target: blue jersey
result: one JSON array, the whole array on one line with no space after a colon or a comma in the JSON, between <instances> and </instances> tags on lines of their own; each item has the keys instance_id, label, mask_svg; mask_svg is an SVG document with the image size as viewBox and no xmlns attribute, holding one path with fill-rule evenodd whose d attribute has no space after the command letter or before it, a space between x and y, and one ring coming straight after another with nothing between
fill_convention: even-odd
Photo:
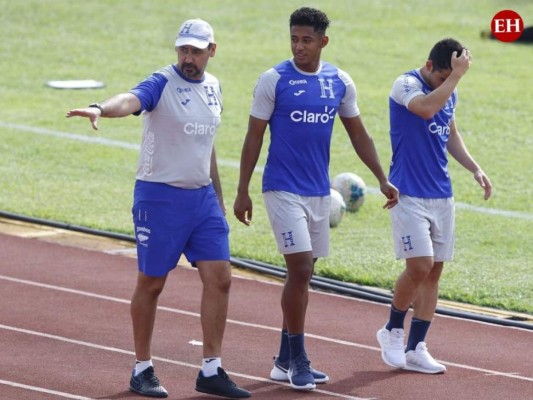
<instances>
[{"instance_id":1,"label":"blue jersey","mask_svg":"<svg viewBox=\"0 0 533 400\"><path fill-rule=\"evenodd\" d=\"M255 90L251 116L269 121L271 140L263 176L263 191L281 190L305 196L325 196L330 194L329 167L331 138L336 114L345 117L356 117L359 113L356 102L355 86L349 75L329 63L323 63L316 73L306 73L297 69L292 60L287 60L261 75Z\"/></svg>"},{"instance_id":2,"label":"blue jersey","mask_svg":"<svg viewBox=\"0 0 533 400\"><path fill-rule=\"evenodd\" d=\"M446 145L450 134L450 125L453 120L457 101L457 94L455 90L447 101L444 107L430 119L425 120L408 110L408 103L415 97L422 94L426 95L432 91L422 78L418 70L412 70L401 76L394 83L389 100L390 122L390 134L392 149L392 158L390 169L389 179L399 190L401 194L422 198L447 198L453 196L451 182L448 172L448 165Z\"/></svg>"}]
</instances>

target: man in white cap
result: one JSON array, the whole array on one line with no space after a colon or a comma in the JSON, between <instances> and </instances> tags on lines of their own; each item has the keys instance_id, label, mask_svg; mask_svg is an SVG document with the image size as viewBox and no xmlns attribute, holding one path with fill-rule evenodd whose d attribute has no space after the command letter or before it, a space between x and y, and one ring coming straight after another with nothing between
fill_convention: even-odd
<instances>
[{"instance_id":1,"label":"man in white cap","mask_svg":"<svg viewBox=\"0 0 533 400\"><path fill-rule=\"evenodd\" d=\"M203 363L196 382L196 391L231 398L246 398L251 396L250 392L239 387L227 376L221 365L221 346L226 323L231 277L229 245L229 232L217 166L214 139L221 120L222 100L219 82L215 77L205 71L210 57L214 57L216 49L213 30L208 23L200 19L193 19L184 22L180 28L175 43L178 61L154 73L128 92L115 95L102 102L69 111L66 117L88 117L96 130L100 117L115 118L143 114L143 136L135 183L132 213L137 244L138 270L137 284L131 302L131 307L136 359L130 382L130 390L149 397L167 397L168 393L156 377L152 363L151 342L159 296L162 291L169 272L175 268L182 253L197 268L203 285L201 308L201 325L203 329Z\"/></svg>"}]
</instances>

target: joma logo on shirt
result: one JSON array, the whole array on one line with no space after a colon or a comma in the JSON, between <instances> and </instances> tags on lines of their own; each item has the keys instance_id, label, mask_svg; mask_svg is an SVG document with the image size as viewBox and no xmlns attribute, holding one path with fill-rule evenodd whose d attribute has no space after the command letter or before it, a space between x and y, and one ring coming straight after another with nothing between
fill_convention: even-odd
<instances>
[{"instance_id":1,"label":"joma logo on shirt","mask_svg":"<svg viewBox=\"0 0 533 400\"><path fill-rule=\"evenodd\" d=\"M306 110L296 110L291 112L290 116L292 121L297 123L301 122L306 123L321 123L326 124L335 118L335 113L336 113L334 108L328 109L327 105L323 113L319 113L309 112Z\"/></svg>"}]
</instances>

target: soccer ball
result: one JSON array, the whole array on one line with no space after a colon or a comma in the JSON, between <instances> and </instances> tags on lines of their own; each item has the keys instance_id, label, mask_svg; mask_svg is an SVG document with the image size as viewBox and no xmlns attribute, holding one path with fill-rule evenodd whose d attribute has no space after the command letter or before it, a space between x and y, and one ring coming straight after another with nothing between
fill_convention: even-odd
<instances>
[{"instance_id":1,"label":"soccer ball","mask_svg":"<svg viewBox=\"0 0 533 400\"><path fill-rule=\"evenodd\" d=\"M330 227L336 227L341 221L346 211L346 205L342 196L339 192L333 189L330 189L330 210L329 217Z\"/></svg>"},{"instance_id":2,"label":"soccer ball","mask_svg":"<svg viewBox=\"0 0 533 400\"><path fill-rule=\"evenodd\" d=\"M358 210L364 202L366 190L367 190L366 185L362 178L355 174L348 172L344 172L335 177L332 183L332 188L341 194L345 202L347 211L354 212Z\"/></svg>"}]
</instances>

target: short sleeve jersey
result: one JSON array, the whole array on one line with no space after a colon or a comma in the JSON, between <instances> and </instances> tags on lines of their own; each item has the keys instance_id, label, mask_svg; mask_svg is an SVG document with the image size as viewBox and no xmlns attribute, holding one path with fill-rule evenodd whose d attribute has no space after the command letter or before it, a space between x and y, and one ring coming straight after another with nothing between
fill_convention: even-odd
<instances>
[{"instance_id":1,"label":"short sleeve jersey","mask_svg":"<svg viewBox=\"0 0 533 400\"><path fill-rule=\"evenodd\" d=\"M430 119L425 120L408 110L408 104L416 96L429 94L432 90L425 82L420 74L419 70L412 70L402 75L394 82L389 99L390 125L390 134L392 149L392 158L390 169L389 180L399 189L400 193L419 198L447 198L453 196L451 181L448 172L448 165L446 145L450 134L450 125L453 120L457 101L457 91L453 92L443 108Z\"/></svg>"},{"instance_id":2,"label":"short sleeve jersey","mask_svg":"<svg viewBox=\"0 0 533 400\"><path fill-rule=\"evenodd\" d=\"M287 60L262 74L259 78L254 91L254 96L250 115L256 118L269 121L270 134L270 143L263 178L263 191L285 191L305 196L325 196L330 194L329 168L330 146L335 116L338 114L343 117L355 117L360 114L357 106L355 85L347 73L328 63L323 62L316 73L307 73L300 70L294 65L293 60Z\"/></svg>"},{"instance_id":3,"label":"short sleeve jersey","mask_svg":"<svg viewBox=\"0 0 533 400\"><path fill-rule=\"evenodd\" d=\"M151 75L130 91L140 99L142 109L136 114L143 113L143 137L136 177L139 180L164 183L181 188L198 188L210 184L210 163L212 149L217 128L221 123L222 101L220 85L215 77L206 73L201 81L186 79L174 65L169 65Z\"/></svg>"}]
</instances>

